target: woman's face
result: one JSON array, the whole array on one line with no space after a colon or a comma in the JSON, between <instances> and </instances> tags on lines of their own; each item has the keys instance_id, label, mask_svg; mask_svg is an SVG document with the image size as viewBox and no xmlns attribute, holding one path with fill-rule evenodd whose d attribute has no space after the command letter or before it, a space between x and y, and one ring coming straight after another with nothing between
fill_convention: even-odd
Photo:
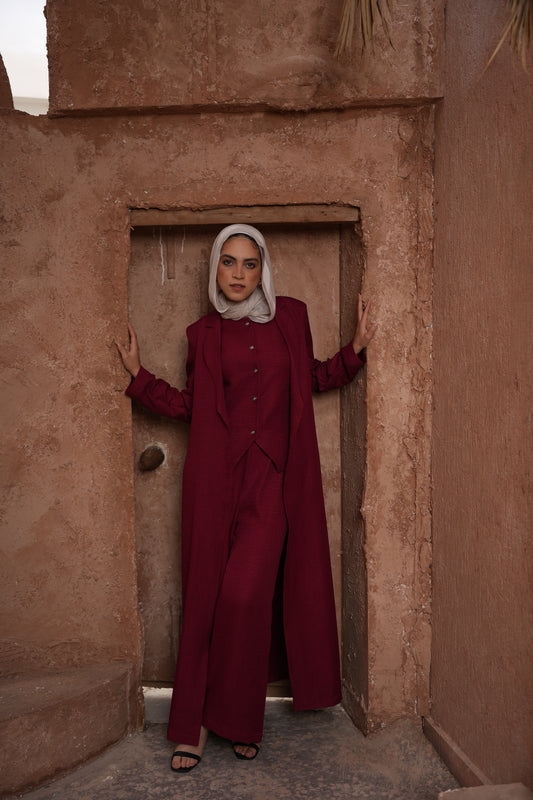
<instances>
[{"instance_id":1,"label":"woman's face","mask_svg":"<svg viewBox=\"0 0 533 800\"><path fill-rule=\"evenodd\" d=\"M218 285L227 299L236 302L247 299L259 284L262 270L260 252L258 248L252 240L244 236L236 236L228 239L223 245L218 263L217 274Z\"/></svg>"}]
</instances>

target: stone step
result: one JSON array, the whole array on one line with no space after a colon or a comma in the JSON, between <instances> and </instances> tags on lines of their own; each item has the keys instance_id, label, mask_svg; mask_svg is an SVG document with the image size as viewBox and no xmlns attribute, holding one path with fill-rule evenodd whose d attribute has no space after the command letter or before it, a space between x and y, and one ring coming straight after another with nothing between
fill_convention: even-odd
<instances>
[{"instance_id":1,"label":"stone step","mask_svg":"<svg viewBox=\"0 0 533 800\"><path fill-rule=\"evenodd\" d=\"M0 680L0 794L6 794L27 790L63 773L103 751L107 746L120 740L136 727L138 705L132 664L112 663L53 673L43 673Z\"/></svg>"},{"instance_id":2,"label":"stone step","mask_svg":"<svg viewBox=\"0 0 533 800\"><path fill-rule=\"evenodd\" d=\"M521 783L512 783L514 784L496 785L491 785L462 788L439 793L439 800L533 800L533 793Z\"/></svg>"}]
</instances>

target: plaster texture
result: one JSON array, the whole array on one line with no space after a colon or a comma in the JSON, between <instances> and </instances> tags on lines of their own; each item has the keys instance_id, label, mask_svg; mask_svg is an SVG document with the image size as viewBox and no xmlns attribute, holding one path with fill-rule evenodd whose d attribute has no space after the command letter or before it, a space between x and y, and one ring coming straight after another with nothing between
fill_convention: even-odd
<instances>
[{"instance_id":1,"label":"plaster texture","mask_svg":"<svg viewBox=\"0 0 533 800\"><path fill-rule=\"evenodd\" d=\"M431 184L432 110L424 108L325 113L318 116L246 114L84 120L33 119L19 114L2 118L2 142L8 168L4 177L5 261L4 357L8 382L3 432L12 460L5 482L7 545L3 562L6 621L4 631L4 669L15 673L40 663L52 667L120 659L139 665L140 633L137 610L130 402L122 394L127 381L114 348L114 337L125 336L130 240L128 207L203 207L271 204L348 201L363 208L361 228L365 259L364 294L373 299L380 330L369 351L366 479L363 510L368 578L368 653L369 697L363 713L368 729L406 714L414 715L427 707L429 660L429 431ZM319 316L313 321L318 336L324 323Z\"/></svg>"},{"instance_id":2,"label":"plaster texture","mask_svg":"<svg viewBox=\"0 0 533 800\"><path fill-rule=\"evenodd\" d=\"M1 54L0 56L0 110L13 110L13 98L9 79Z\"/></svg>"},{"instance_id":3,"label":"plaster texture","mask_svg":"<svg viewBox=\"0 0 533 800\"><path fill-rule=\"evenodd\" d=\"M529 254L532 84L504 47L487 73L482 71L500 35L505 10L498 1L447 2L446 98L438 108L435 128L433 100L442 95L443 2L411 0L395 5L394 51L377 34L375 55L355 49L338 64L331 57L342 5L265 3L252 11L239 0L178 4L165 0L151 6L141 1L79 2L48 0L51 118L34 118L12 110L8 78L0 68L0 141L2 156L2 325L0 356L3 371L2 554L0 576L2 674L14 680L105 665L128 663L135 689L139 688L145 637L137 603L133 424L113 339L126 336L131 248L130 209L206 211L276 205L291 214L301 204L344 204L360 209L360 222L340 243L344 266L334 279L340 340L347 341L353 327L355 296L361 284L381 327L369 350L365 381L340 395L344 703L361 730L374 730L401 717L427 714L463 780L532 783L531 754L532 639L530 438L531 286ZM143 709L135 690L113 718L118 731L140 726ZM317 341L330 329L330 310L312 320ZM432 286L433 177L436 183L436 248ZM323 455L326 475L338 460L326 436ZM430 619L432 524L434 592ZM290 279L298 289L303 282L297 264ZM182 290L185 304L197 302L190 287Z\"/></svg>"},{"instance_id":4,"label":"plaster texture","mask_svg":"<svg viewBox=\"0 0 533 800\"><path fill-rule=\"evenodd\" d=\"M533 793L521 783L515 783L506 785L474 787L457 789L439 793L439 800L533 800Z\"/></svg>"},{"instance_id":5,"label":"plaster texture","mask_svg":"<svg viewBox=\"0 0 533 800\"><path fill-rule=\"evenodd\" d=\"M341 457L342 479L340 487L342 518L342 653L343 699L345 707L361 730L367 730L366 712L369 701L368 672L368 580L365 552L365 523L361 512L365 479L367 414L366 401L366 373L362 372L359 380L345 387L341 395ZM341 329L347 340L353 327L353 299L361 284L364 271L364 254L361 232L359 228L354 235L346 229L341 236L342 263L348 266L341 274Z\"/></svg>"},{"instance_id":6,"label":"plaster texture","mask_svg":"<svg viewBox=\"0 0 533 800\"><path fill-rule=\"evenodd\" d=\"M288 265L285 286L315 307L311 324L322 357L352 336L358 290L372 298L379 330L369 350L365 380L335 398L320 441L328 489L342 617L345 705L362 730L373 731L401 717L416 717L429 711L430 597L430 484L433 186L434 97L441 92L442 3L411 0L397 8L394 51L377 35L375 56L354 54L338 64L328 55L337 31L337 11L310 0L300 8L271 2L250 14L239 2L181 5L177 25L175 3L108 2L71 4L52 0L47 5L52 117L33 117L4 108L1 115L3 258L1 359L5 383L2 433L6 457L2 464L3 548L0 571L2 674L13 679L119 663L131 665L133 690L114 720L119 730L140 726L143 715L138 691L147 639L137 601L143 566L136 548L135 454L131 403L123 394L128 380L114 347L115 338L125 339L128 315L136 312L128 289L133 252L130 209L219 214L221 209L279 208L292 217L300 206L360 209L350 230L341 228L337 256L324 267L317 285L332 287L323 308L300 262ZM198 305L199 287L177 269L180 304L190 310ZM160 319L147 314L150 352L161 335Z\"/></svg>"},{"instance_id":7,"label":"plaster texture","mask_svg":"<svg viewBox=\"0 0 533 800\"><path fill-rule=\"evenodd\" d=\"M432 451L433 485L433 622L431 716L452 743L493 783L521 782L533 789L533 677L532 490L531 479L532 337L531 207L533 123L533 82L504 46L487 72L482 72L499 38L506 11L499 4L472 0L447 4L447 64L445 98L437 113L435 178L437 210L434 291L434 417ZM465 779L460 762L456 774Z\"/></svg>"},{"instance_id":8,"label":"plaster texture","mask_svg":"<svg viewBox=\"0 0 533 800\"><path fill-rule=\"evenodd\" d=\"M0 679L0 736L2 743L0 754L0 794L17 791L51 778L98 754L108 746L120 740L135 727L135 721L129 718L136 704L131 696L137 692L131 665L117 663L49 674L41 673L17 679Z\"/></svg>"},{"instance_id":9,"label":"plaster texture","mask_svg":"<svg viewBox=\"0 0 533 800\"><path fill-rule=\"evenodd\" d=\"M165 738L164 725L150 725L145 732L135 734L97 759L68 776L25 795L25 800L54 800L67 797L71 800L143 800L147 798L197 800L323 800L436 800L440 791L458 787L456 782L423 736L419 724L413 721L399 721L386 730L365 738L351 723L346 714L338 707L319 712L292 713L290 701L267 701L265 736L259 756L250 764L236 761L228 741L210 736L201 764L190 773L181 776L170 771L169 762L172 750Z\"/></svg>"},{"instance_id":10,"label":"plaster texture","mask_svg":"<svg viewBox=\"0 0 533 800\"><path fill-rule=\"evenodd\" d=\"M245 107L307 110L370 104L386 104L441 96L442 29L444 13L442 0L410 0L394 6L393 49L388 43L379 23L376 27L375 58L370 49L362 56L360 32L355 33L352 51L337 62L333 57L342 11L342 0L325 3L315 0L294 4L265 0L253 6L243 0L185 0L178 5L172 0L149 4L139 0L114 0L106 3L78 0L74 16L68 0L48 0L46 7L50 69L50 113L63 114L145 108L164 110Z\"/></svg>"}]
</instances>

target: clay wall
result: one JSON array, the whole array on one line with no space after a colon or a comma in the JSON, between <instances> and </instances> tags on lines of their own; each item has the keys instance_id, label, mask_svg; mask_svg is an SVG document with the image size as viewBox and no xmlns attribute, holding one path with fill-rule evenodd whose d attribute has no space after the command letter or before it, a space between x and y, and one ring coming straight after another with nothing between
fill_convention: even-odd
<instances>
[{"instance_id":1,"label":"clay wall","mask_svg":"<svg viewBox=\"0 0 533 800\"><path fill-rule=\"evenodd\" d=\"M436 116L436 238L434 288L434 414L432 452L433 486L433 639L431 663L432 735L465 783L521 781L533 787L533 669L533 640L531 434L532 281L531 230L533 171L532 79L511 56L507 43L484 75L483 70L500 37L505 15L505 5L472 0L447 4L445 96Z\"/></svg>"},{"instance_id":2,"label":"clay wall","mask_svg":"<svg viewBox=\"0 0 533 800\"><path fill-rule=\"evenodd\" d=\"M373 560L371 587L374 619L374 675L384 677L386 697L375 694L376 720L414 710L415 687L409 686L410 703L406 703L404 680L412 681L398 636L398 613L414 628L411 594L414 535L414 459L408 443L416 448L416 426L424 423L413 378L423 392L424 383L407 354L426 333L419 311L419 269L417 230L418 179L430 180L430 146L418 147L413 184L398 175L399 154L404 154L406 129L418 144L431 136L431 113L395 110L323 115L316 119L262 115L260 120L237 114L213 120L199 117L51 121L15 115L2 119L4 152L15 168L4 177L4 194L8 252L5 268L10 294L5 316L3 357L8 364L9 385L4 425L11 466L7 477L10 545L4 565L12 630L7 637L21 647L8 658L14 669L25 669L33 654L51 653L55 664L70 660L74 649L91 659L107 648L113 657L121 650L133 658L136 620L132 528L131 404L122 394L127 381L113 349L113 338L124 335L127 312L127 277L129 262L129 207L177 205L181 203L239 205L256 204L260 185L262 200L272 205L316 199L317 169L308 170L308 153L313 151L322 175L320 201L355 200L364 208L364 230L368 251L365 293L373 296L382 327L399 339L396 348L375 347L368 366L369 402L366 522ZM244 183L241 168L233 164L236 152L251 153ZM269 187L261 180L265 162L269 165ZM298 145L288 148L283 143L296 137ZM20 590L13 593L12 578L16 576Z\"/></svg>"},{"instance_id":3,"label":"clay wall","mask_svg":"<svg viewBox=\"0 0 533 800\"><path fill-rule=\"evenodd\" d=\"M325 12L319 0L305 0L305 14L271 2L258 23L234 0L182 14L172 47L168 39L175 3L159 3L148 13L146 3L79 1L73 17L71 3L48 1L51 119L6 110L0 120L0 137L3 160L3 318L1 355L5 384L2 432L6 457L3 462L2 653L5 676L119 661L132 665L138 683L143 637L137 606L131 402L123 395L127 380L112 343L126 334L130 253L130 210L346 204L361 209L353 277L344 265L340 298L342 342L349 340L360 276L365 296L372 296L380 329L370 349L365 385L341 401L344 474L363 476L358 486L344 481L346 579L344 583L345 703L360 726L368 731L402 716L427 713L429 685L430 520L429 439L431 428L431 298L433 98L439 95L443 5L412 0L398 8L396 50L390 52L379 33L374 56L361 56L357 40L352 54L337 64L331 57L342 2ZM366 432L356 443L349 415L366 413ZM312 322L318 342L327 325L319 316Z\"/></svg>"},{"instance_id":4,"label":"clay wall","mask_svg":"<svg viewBox=\"0 0 533 800\"><path fill-rule=\"evenodd\" d=\"M139 0L92 3L81 0L74 15L69 0L47 0L48 49L50 68L50 113L115 113L119 109L152 109L181 112L185 109L266 108L308 110L411 102L415 104L441 95L442 0L411 0L394 6L394 49L389 46L380 25L376 27L375 53L362 55L360 32L355 33L352 51L337 61L333 57L342 10L342 0L324 3L317 0L286 4L276 0L263 0L253 5L243 0L163 0L149 4Z\"/></svg>"},{"instance_id":5,"label":"clay wall","mask_svg":"<svg viewBox=\"0 0 533 800\"><path fill-rule=\"evenodd\" d=\"M0 109L5 110L13 110L13 99L10 84L2 57L0 56Z\"/></svg>"}]
</instances>

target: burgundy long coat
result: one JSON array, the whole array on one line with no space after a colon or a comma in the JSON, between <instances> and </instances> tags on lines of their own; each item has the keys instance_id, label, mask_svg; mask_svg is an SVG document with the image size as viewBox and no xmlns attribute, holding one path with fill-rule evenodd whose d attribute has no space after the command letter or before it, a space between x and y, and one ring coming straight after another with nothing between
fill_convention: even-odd
<instances>
[{"instance_id":1,"label":"burgundy long coat","mask_svg":"<svg viewBox=\"0 0 533 800\"><path fill-rule=\"evenodd\" d=\"M157 413L190 422L191 428L183 479L182 550L183 596L183 624L168 734L170 740L195 742L199 736L206 683L209 644L215 607L228 554L228 537L230 528L231 476L228 417L226 412L221 363L221 318L215 310L188 327L187 389L180 392L142 368L126 392ZM283 617L287 659L295 710L333 706L341 700L338 640L326 520L311 391L323 391L340 387L351 381L363 363L350 344L324 363L315 359L305 303L288 297L278 297L275 318L290 353L290 438L284 485L284 500L288 524L288 531L283 581Z\"/></svg>"}]
</instances>

